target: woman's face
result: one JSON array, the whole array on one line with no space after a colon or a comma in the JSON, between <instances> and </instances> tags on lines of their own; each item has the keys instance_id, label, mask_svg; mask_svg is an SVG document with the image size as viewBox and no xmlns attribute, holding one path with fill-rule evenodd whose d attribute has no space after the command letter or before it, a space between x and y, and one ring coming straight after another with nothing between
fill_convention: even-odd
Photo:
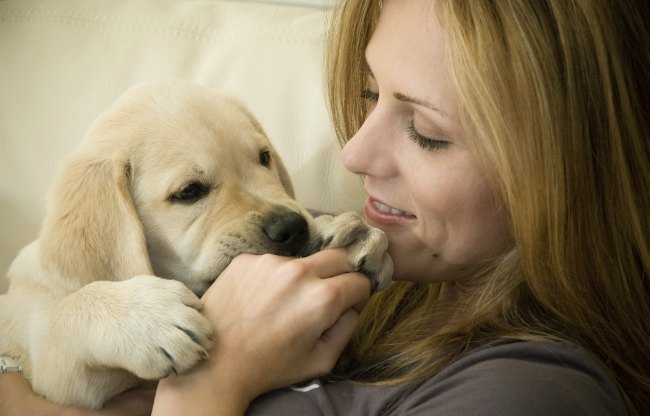
<instances>
[{"instance_id":1,"label":"woman's face","mask_svg":"<svg viewBox=\"0 0 650 416\"><path fill-rule=\"evenodd\" d=\"M417 281L461 281L485 261L503 252L510 242L505 223L497 208L487 184L486 177L468 148L458 117L457 100L450 82L444 48L444 34L435 12L435 3L430 0L385 0L379 22L366 51L368 67L368 83L363 95L369 102L370 110L363 125L342 151L346 168L363 176L368 199L364 209L369 221L386 232L390 241L390 253L395 263L395 279Z\"/></svg>"}]
</instances>

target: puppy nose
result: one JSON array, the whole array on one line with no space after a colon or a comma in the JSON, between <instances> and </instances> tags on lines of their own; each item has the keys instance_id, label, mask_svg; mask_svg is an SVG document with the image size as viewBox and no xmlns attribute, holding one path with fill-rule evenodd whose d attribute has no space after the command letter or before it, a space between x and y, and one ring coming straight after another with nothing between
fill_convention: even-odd
<instances>
[{"instance_id":1,"label":"puppy nose","mask_svg":"<svg viewBox=\"0 0 650 416\"><path fill-rule=\"evenodd\" d=\"M286 211L270 215L265 220L262 227L264 232L276 249L275 254L292 256L297 254L300 249L306 244L309 236L308 224L305 218L299 213L292 211Z\"/></svg>"}]
</instances>

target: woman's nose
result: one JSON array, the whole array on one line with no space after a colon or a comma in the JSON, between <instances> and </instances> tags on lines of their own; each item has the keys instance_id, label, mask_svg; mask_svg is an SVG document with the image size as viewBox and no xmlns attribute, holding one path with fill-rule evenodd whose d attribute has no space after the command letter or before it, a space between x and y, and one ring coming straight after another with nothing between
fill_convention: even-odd
<instances>
[{"instance_id":1,"label":"woman's nose","mask_svg":"<svg viewBox=\"0 0 650 416\"><path fill-rule=\"evenodd\" d=\"M342 158L345 168L353 173L366 176L385 177L392 175L395 170L389 145L390 141L388 136L390 133L388 128L382 126L377 118L376 109L365 121L361 127L353 137L347 142L342 151Z\"/></svg>"}]
</instances>

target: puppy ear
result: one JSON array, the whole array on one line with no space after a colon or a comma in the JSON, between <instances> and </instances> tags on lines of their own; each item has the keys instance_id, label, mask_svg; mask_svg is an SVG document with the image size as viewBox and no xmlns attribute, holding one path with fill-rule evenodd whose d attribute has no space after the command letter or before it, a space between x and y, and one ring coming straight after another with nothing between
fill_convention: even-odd
<instances>
[{"instance_id":1,"label":"puppy ear","mask_svg":"<svg viewBox=\"0 0 650 416\"><path fill-rule=\"evenodd\" d=\"M43 266L48 270L56 273L64 279L83 285L98 280L123 280L139 274L153 274L147 251L144 233L131 198L128 184L131 168L127 157L119 152L112 156L102 155L100 151L90 152L81 149L64 164L55 182L50 199L49 211L44 223L39 242Z\"/></svg>"}]
</instances>

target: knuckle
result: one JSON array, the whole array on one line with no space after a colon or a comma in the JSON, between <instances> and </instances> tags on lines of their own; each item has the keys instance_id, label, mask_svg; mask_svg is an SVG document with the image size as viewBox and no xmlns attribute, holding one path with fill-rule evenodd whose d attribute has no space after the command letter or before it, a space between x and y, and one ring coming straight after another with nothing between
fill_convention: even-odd
<instances>
[{"instance_id":1,"label":"knuckle","mask_svg":"<svg viewBox=\"0 0 650 416\"><path fill-rule=\"evenodd\" d=\"M322 286L319 290L318 295L318 301L314 303L319 307L328 310L337 305L342 294L342 289L338 286L332 284L326 280L324 280Z\"/></svg>"},{"instance_id":2,"label":"knuckle","mask_svg":"<svg viewBox=\"0 0 650 416\"><path fill-rule=\"evenodd\" d=\"M275 264L279 262L279 258L278 256L271 253L264 253L260 255L259 254L259 258L262 263L267 264Z\"/></svg>"},{"instance_id":3,"label":"knuckle","mask_svg":"<svg viewBox=\"0 0 650 416\"><path fill-rule=\"evenodd\" d=\"M284 278L289 279L296 279L301 278L306 275L310 273L308 266L303 262L299 259L295 259L284 263L278 269L280 273Z\"/></svg>"}]
</instances>

